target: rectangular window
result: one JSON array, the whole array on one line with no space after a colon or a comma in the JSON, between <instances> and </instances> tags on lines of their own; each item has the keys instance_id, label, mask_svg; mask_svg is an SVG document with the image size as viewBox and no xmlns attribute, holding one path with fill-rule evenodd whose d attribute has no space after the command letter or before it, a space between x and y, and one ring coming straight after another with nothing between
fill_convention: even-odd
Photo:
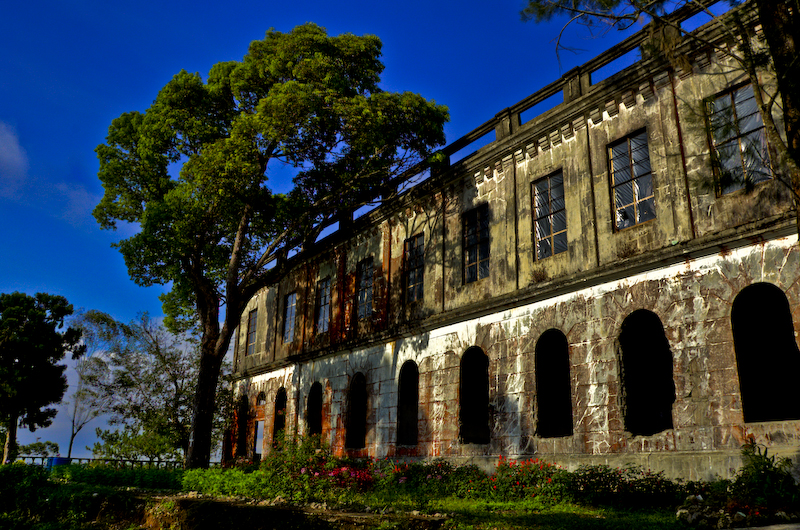
<instances>
[{"instance_id":1,"label":"rectangular window","mask_svg":"<svg viewBox=\"0 0 800 530\"><path fill-rule=\"evenodd\" d=\"M612 192L615 208L615 226L618 231L650 220L656 217L654 206L654 198L651 169L646 131L642 131L609 146L609 168L612 185Z\"/></svg>"},{"instance_id":2,"label":"rectangular window","mask_svg":"<svg viewBox=\"0 0 800 530\"><path fill-rule=\"evenodd\" d=\"M373 258L368 258L358 263L357 270L357 316L358 320L370 318L372 314L373 296Z\"/></svg>"},{"instance_id":3,"label":"rectangular window","mask_svg":"<svg viewBox=\"0 0 800 530\"><path fill-rule=\"evenodd\" d=\"M770 165L764 125L755 98L752 85L747 85L717 96L707 104L707 110L714 155L714 163L719 186L719 194L726 194L771 179Z\"/></svg>"},{"instance_id":4,"label":"rectangular window","mask_svg":"<svg viewBox=\"0 0 800 530\"><path fill-rule=\"evenodd\" d=\"M326 278L317 282L315 312L315 327L316 333L323 333L328 331L330 318L331 296L331 282L330 278Z\"/></svg>"},{"instance_id":5,"label":"rectangular window","mask_svg":"<svg viewBox=\"0 0 800 530\"><path fill-rule=\"evenodd\" d=\"M247 356L251 355L255 353L256 338L257 318L257 310L253 310L249 312L247 332L246 351Z\"/></svg>"},{"instance_id":6,"label":"rectangular window","mask_svg":"<svg viewBox=\"0 0 800 530\"><path fill-rule=\"evenodd\" d=\"M296 314L296 292L293 292L285 297L284 316L284 326L283 343L293 343L294 337Z\"/></svg>"},{"instance_id":7,"label":"rectangular window","mask_svg":"<svg viewBox=\"0 0 800 530\"><path fill-rule=\"evenodd\" d=\"M489 212L488 205L485 204L464 214L463 221L464 283L470 283L489 276Z\"/></svg>"},{"instance_id":8,"label":"rectangular window","mask_svg":"<svg viewBox=\"0 0 800 530\"><path fill-rule=\"evenodd\" d=\"M559 172L550 176L540 179L532 184L534 212L534 237L536 249L536 259L542 259L567 250L567 232L563 177L563 173Z\"/></svg>"},{"instance_id":9,"label":"rectangular window","mask_svg":"<svg viewBox=\"0 0 800 530\"><path fill-rule=\"evenodd\" d=\"M406 240L404 248L405 273L406 285L406 302L410 303L423 300L424 255L424 234L419 234Z\"/></svg>"}]
</instances>

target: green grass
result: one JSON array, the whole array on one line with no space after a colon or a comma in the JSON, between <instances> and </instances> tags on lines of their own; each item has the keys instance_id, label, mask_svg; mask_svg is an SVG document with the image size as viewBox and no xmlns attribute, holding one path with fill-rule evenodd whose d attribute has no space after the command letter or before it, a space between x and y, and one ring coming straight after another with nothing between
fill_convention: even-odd
<instances>
[{"instance_id":1,"label":"green grass","mask_svg":"<svg viewBox=\"0 0 800 530\"><path fill-rule=\"evenodd\" d=\"M622 510L581 506L570 503L562 503L543 508L536 507L529 502L486 502L457 499L445 499L430 506L438 506L440 511L451 514L451 518L446 522L444 528L450 530L514 530L528 529L545 530L580 529L595 530L636 530L649 529L659 530L686 529L683 525L676 521L674 511L661 509L644 511Z\"/></svg>"}]
</instances>

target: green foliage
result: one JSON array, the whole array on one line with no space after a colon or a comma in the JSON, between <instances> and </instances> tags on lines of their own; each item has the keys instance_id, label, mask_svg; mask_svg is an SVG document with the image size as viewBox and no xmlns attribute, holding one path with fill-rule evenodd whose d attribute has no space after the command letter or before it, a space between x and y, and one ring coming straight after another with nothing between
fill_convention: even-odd
<instances>
[{"instance_id":1,"label":"green foliage","mask_svg":"<svg viewBox=\"0 0 800 530\"><path fill-rule=\"evenodd\" d=\"M47 471L42 467L17 463L0 467L0 528L20 529L76 529L85 528L103 514L107 517L117 514L130 514L138 501L128 494L95 484L69 483L56 483L49 479Z\"/></svg>"},{"instance_id":2,"label":"green foliage","mask_svg":"<svg viewBox=\"0 0 800 530\"><path fill-rule=\"evenodd\" d=\"M177 490L181 488L183 475L183 469L167 469L148 467L117 467L109 465L94 465L73 464L64 466L55 466L50 473L53 478L73 483L119 487L133 487L149 489L168 489Z\"/></svg>"},{"instance_id":3,"label":"green foliage","mask_svg":"<svg viewBox=\"0 0 800 530\"><path fill-rule=\"evenodd\" d=\"M565 477L566 490L575 501L591 505L602 505L632 508L641 507L661 507L674 506L680 499L685 490L679 484L664 477L663 472L654 472L638 466L631 466L617 469L602 465L583 466Z\"/></svg>"},{"instance_id":4,"label":"green foliage","mask_svg":"<svg viewBox=\"0 0 800 530\"><path fill-rule=\"evenodd\" d=\"M245 465L231 469L190 470L185 473L183 483L185 489L216 495L273 498L279 497L296 502L308 502L313 500L339 502L350 494L364 492L371 489L375 480L374 465L371 460L351 460L334 458L327 447L319 442L319 438L315 436L296 441L288 440L281 442L281 451L273 451L264 456L259 466Z\"/></svg>"},{"instance_id":5,"label":"green foliage","mask_svg":"<svg viewBox=\"0 0 800 530\"><path fill-rule=\"evenodd\" d=\"M750 507L760 507L762 511L795 510L800 507L800 490L791 473L792 467L792 460L783 457L779 458L774 455L768 455L768 450L751 442L744 445L742 449L743 465L730 485L729 490L730 499L729 504Z\"/></svg>"},{"instance_id":6,"label":"green foliage","mask_svg":"<svg viewBox=\"0 0 800 530\"><path fill-rule=\"evenodd\" d=\"M0 423L4 426L7 436L3 458L3 462L14 459L17 453L16 431L18 426L27 426L31 430L50 425L57 411L48 405L61 402L67 387L67 381L64 373L66 366L58 363L70 352L73 358L79 357L85 349L80 343L81 333L77 328L69 327L62 332L65 320L74 310L64 297L42 293L31 296L18 292L0 295Z\"/></svg>"},{"instance_id":7,"label":"green foliage","mask_svg":"<svg viewBox=\"0 0 800 530\"><path fill-rule=\"evenodd\" d=\"M0 512L17 513L26 516L34 514L40 491L48 486L48 476L43 467L30 465L18 462L8 465L0 466Z\"/></svg>"},{"instance_id":8,"label":"green foliage","mask_svg":"<svg viewBox=\"0 0 800 530\"><path fill-rule=\"evenodd\" d=\"M80 373L81 397L86 408L110 414L110 423L122 428L106 430L97 429L98 442L91 448L94 456L103 458L182 460L188 448L191 429L192 401L198 375L199 354L196 337L189 332L175 334L168 331L161 322L150 318L145 312L128 324L118 322L108 315L97 311L89 311L82 314L77 322L84 333L92 355L84 360ZM220 384L217 391L218 412L215 417L215 441L220 442L229 390Z\"/></svg>"},{"instance_id":9,"label":"green foliage","mask_svg":"<svg viewBox=\"0 0 800 530\"><path fill-rule=\"evenodd\" d=\"M260 288L278 282L287 272L287 255L299 247L298 260L312 251L318 235L342 215L381 196L390 196L398 185L397 179L445 141L443 126L448 118L448 110L413 93L389 93L379 89L381 40L374 36L342 35L330 38L324 29L310 22L286 33L270 30L262 41L254 41L242 61L215 64L206 80L182 70L163 88L147 111L127 113L112 121L106 141L96 149L105 194L93 213L103 229L114 229L119 221L137 224L140 230L116 245L124 257L131 278L140 285L169 284L172 290L161 299L170 325L178 327L194 314L202 331L200 371L190 467L207 464L210 453L214 394L218 384L219 367L247 302ZM289 193L274 193L269 180L273 168L282 164L298 168ZM219 307L224 307L227 315L220 320Z\"/></svg>"},{"instance_id":10,"label":"green foliage","mask_svg":"<svg viewBox=\"0 0 800 530\"><path fill-rule=\"evenodd\" d=\"M37 441L30 444L24 445L19 447L20 454L27 455L37 455L46 457L52 455L57 455L60 451L59 446L56 442L47 441L41 442Z\"/></svg>"},{"instance_id":11,"label":"green foliage","mask_svg":"<svg viewBox=\"0 0 800 530\"><path fill-rule=\"evenodd\" d=\"M663 477L663 473L647 471L639 467L613 469L606 466L586 466L571 474L553 464L537 459L511 460L501 457L494 472L489 476L474 465L455 466L446 460L404 462L393 459L353 461L335 458L314 437L284 442L281 450L268 453L259 467L243 466L228 470L219 469L186 471L183 488L210 494L266 498L280 497L299 502L323 501L335 504L365 494L374 504L425 507L434 499L455 497L490 502L524 502L533 509L542 509L569 500L588 505L627 508L675 506L685 490L681 485Z\"/></svg>"},{"instance_id":12,"label":"green foliage","mask_svg":"<svg viewBox=\"0 0 800 530\"><path fill-rule=\"evenodd\" d=\"M126 426L121 430L110 430L96 429L96 435L99 441L95 442L91 448L94 458L101 458L135 460L146 459L152 461L157 460L182 462L182 455L169 438L156 432L136 431L136 427Z\"/></svg>"}]
</instances>

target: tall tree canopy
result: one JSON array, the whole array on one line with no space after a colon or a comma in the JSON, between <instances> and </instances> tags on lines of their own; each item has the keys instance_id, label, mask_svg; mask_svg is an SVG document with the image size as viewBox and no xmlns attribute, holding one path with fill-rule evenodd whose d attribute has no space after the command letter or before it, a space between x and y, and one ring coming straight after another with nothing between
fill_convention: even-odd
<instances>
[{"instance_id":1,"label":"tall tree canopy","mask_svg":"<svg viewBox=\"0 0 800 530\"><path fill-rule=\"evenodd\" d=\"M735 62L756 89L754 93L761 112L768 141L775 157L772 165L773 174L792 190L796 204L800 204L800 61L797 48L800 44L800 0L751 0L747 1L729 0L729 4L739 7L727 14L722 26L727 35L723 46L733 42L734 48L719 48ZM683 9L711 13L709 7L718 0L529 0L522 14L522 19L538 22L550 21L553 17L561 15L569 17L567 24L575 21L593 29L602 24L623 30L642 20L654 22L651 46L667 52L668 56L675 57L674 51L681 42L688 41L699 47L715 46L699 36L681 28L679 19L669 16ZM761 29L767 45L765 53L757 43L756 28L746 20L751 8L757 11ZM761 81L760 72L769 67L776 78L778 92L768 90ZM772 116L774 105L781 105L784 131L780 131ZM744 187L753 188L744 174ZM800 208L797 208L798 231L800 231Z\"/></svg>"},{"instance_id":2,"label":"tall tree canopy","mask_svg":"<svg viewBox=\"0 0 800 530\"><path fill-rule=\"evenodd\" d=\"M182 70L163 88L147 111L126 113L112 122L106 143L97 148L105 195L93 213L103 228L114 229L118 220L138 224L138 233L118 243L132 277L139 285L170 284L172 290L161 299L171 323L196 312L201 334L201 359L188 460L189 467L206 466L209 461L214 400L220 366L247 300L263 287L276 282L287 272L289 253L308 254L322 230L360 205L380 195L390 196L403 172L432 155L433 148L444 143L443 125L448 118L447 109L412 93L386 93L379 88L381 42L377 37L346 34L330 38L321 27L308 23L287 34L270 30L263 41L254 41L242 61L217 63L206 80ZM268 183L275 164L287 164L297 169L290 192L276 194Z\"/></svg>"},{"instance_id":3,"label":"tall tree canopy","mask_svg":"<svg viewBox=\"0 0 800 530\"><path fill-rule=\"evenodd\" d=\"M65 318L73 313L73 309L64 297L42 293L31 296L18 292L0 295L0 420L7 434L3 454L3 463L17 458L17 427L28 427L31 431L51 424L58 410L48 406L60 402L67 388L64 364L58 364L70 352L74 360L83 353L84 348L80 343L81 333L75 328L69 327L62 332Z\"/></svg>"}]
</instances>

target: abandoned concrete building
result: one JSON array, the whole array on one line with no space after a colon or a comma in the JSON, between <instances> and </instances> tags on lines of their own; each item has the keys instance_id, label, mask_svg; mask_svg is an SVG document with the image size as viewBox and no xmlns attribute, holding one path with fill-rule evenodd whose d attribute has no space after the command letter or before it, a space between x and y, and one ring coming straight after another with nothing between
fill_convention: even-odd
<instances>
[{"instance_id":1,"label":"abandoned concrete building","mask_svg":"<svg viewBox=\"0 0 800 530\"><path fill-rule=\"evenodd\" d=\"M741 445L750 438L792 458L800 448L800 403L794 385L800 371L800 354L796 341L800 303L800 263L793 197L772 173L763 125L751 84L724 50L687 45L691 65L673 66L659 55L642 53L636 62L600 82L591 82L594 71L640 49L646 29L499 114L443 151L450 157L489 134L492 141L457 161L452 161L395 198L357 217L320 241L317 257L299 263L280 283L264 289L248 303L236 339L233 386L241 407L228 446L229 455L253 457L270 450L278 432L317 434L338 454L376 457L437 458L488 465L499 457L534 455L572 469L582 464L637 464L689 479L729 476L738 465ZM756 187L750 193L735 185L706 185L719 167L749 173ZM706 42L727 42L719 24L715 20L697 29ZM554 107L527 119L526 110L559 97ZM755 45L759 44L758 22L750 19Z\"/></svg>"}]
</instances>

